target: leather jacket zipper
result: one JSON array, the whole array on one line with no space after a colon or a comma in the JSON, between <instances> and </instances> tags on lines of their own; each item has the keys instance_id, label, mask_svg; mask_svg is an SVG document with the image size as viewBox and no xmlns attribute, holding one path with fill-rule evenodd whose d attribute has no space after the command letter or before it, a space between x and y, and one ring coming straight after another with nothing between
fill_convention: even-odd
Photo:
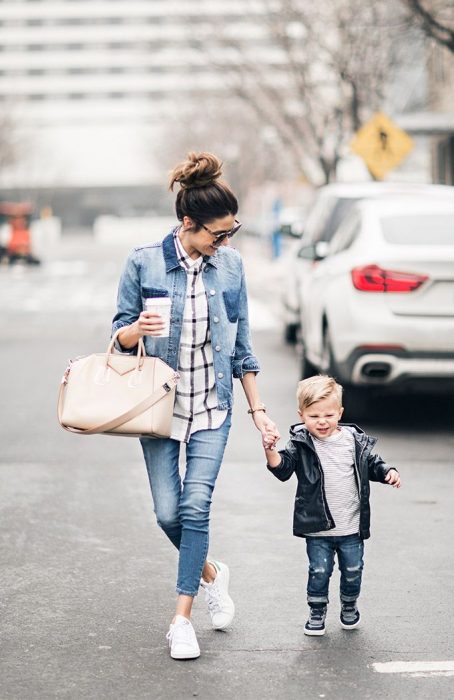
<instances>
[{"instance_id":1,"label":"leather jacket zipper","mask_svg":"<svg viewBox=\"0 0 454 700\"><path fill-rule=\"evenodd\" d=\"M328 517L327 509L327 505L325 495L325 486L324 475L320 460L317 454L315 448L314 450L317 462L317 465L319 469L321 477L321 490L322 500L326 521L329 526L336 526L332 518Z\"/></svg>"}]
</instances>

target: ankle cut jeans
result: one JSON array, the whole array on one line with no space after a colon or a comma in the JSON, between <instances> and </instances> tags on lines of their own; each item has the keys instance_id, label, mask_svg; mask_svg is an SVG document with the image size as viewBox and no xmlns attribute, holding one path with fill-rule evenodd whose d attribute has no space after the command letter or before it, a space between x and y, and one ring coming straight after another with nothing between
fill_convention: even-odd
<instances>
[{"instance_id":1,"label":"ankle cut jeans","mask_svg":"<svg viewBox=\"0 0 454 700\"><path fill-rule=\"evenodd\" d=\"M140 439L144 455L158 524L179 552L178 576L176 590L178 594L194 596L198 593L203 567L208 553L209 539L209 519L212 494L222 461L231 425L231 412L229 412L224 422L219 428L210 430L201 430L192 434L186 446L186 469L182 481L179 470L180 441L168 438L155 439L145 438Z\"/></svg>"},{"instance_id":2,"label":"ankle cut jeans","mask_svg":"<svg viewBox=\"0 0 454 700\"><path fill-rule=\"evenodd\" d=\"M330 579L334 565L334 555L337 554L339 570L341 574L340 579L340 596L341 602L353 602L359 597L362 578L364 545L363 541L358 534L342 536L306 537L306 543L307 553L309 561L309 571L307 589L307 600L309 605L329 603L328 592Z\"/></svg>"}]
</instances>

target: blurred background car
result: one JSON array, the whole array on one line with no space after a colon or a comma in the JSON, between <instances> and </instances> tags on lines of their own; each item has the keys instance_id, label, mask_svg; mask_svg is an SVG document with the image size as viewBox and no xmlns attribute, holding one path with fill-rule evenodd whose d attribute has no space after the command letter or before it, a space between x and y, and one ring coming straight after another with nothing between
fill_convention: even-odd
<instances>
[{"instance_id":1,"label":"blurred background car","mask_svg":"<svg viewBox=\"0 0 454 700\"><path fill-rule=\"evenodd\" d=\"M302 378L321 372L333 374L348 389L345 396L347 413L352 416L362 410L370 389L377 388L396 391L430 389L438 392L454 389L454 191L446 195L445 188L428 187L419 189L419 195L395 195L356 203L335 233L323 257L316 249L318 244L312 244L312 265L301 280L301 312Z\"/></svg>"},{"instance_id":2,"label":"blurred background car","mask_svg":"<svg viewBox=\"0 0 454 700\"><path fill-rule=\"evenodd\" d=\"M337 183L328 185L319 189L311 207L299 238L286 251L282 259L282 286L281 303L285 342L292 344L297 342L300 330L301 314L300 304L301 294L301 282L316 260L314 244L320 243L316 251L323 257L326 248L326 244L330 242L334 234L355 203L366 198L382 197L392 193L423 195L432 192L438 196L453 196L452 187L390 182L363 182L361 183Z\"/></svg>"}]
</instances>

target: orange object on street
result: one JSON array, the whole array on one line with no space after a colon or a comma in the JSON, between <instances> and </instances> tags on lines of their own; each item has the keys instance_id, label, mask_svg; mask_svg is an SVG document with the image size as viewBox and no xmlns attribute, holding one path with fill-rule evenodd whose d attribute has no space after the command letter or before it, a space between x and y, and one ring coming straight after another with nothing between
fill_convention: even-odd
<instances>
[{"instance_id":1,"label":"orange object on street","mask_svg":"<svg viewBox=\"0 0 454 700\"><path fill-rule=\"evenodd\" d=\"M9 229L9 236L2 253L7 255L7 259L11 263L18 261L23 261L29 264L39 264L40 261L32 255L31 247L32 245L30 227L30 221L33 210L33 205L28 202L0 202L0 220L7 224Z\"/></svg>"},{"instance_id":2,"label":"orange object on street","mask_svg":"<svg viewBox=\"0 0 454 700\"><path fill-rule=\"evenodd\" d=\"M31 241L30 230L26 218L21 216L15 216L8 219L11 227L11 233L10 238L7 244L7 249L8 253L16 255L29 255L31 252Z\"/></svg>"}]
</instances>

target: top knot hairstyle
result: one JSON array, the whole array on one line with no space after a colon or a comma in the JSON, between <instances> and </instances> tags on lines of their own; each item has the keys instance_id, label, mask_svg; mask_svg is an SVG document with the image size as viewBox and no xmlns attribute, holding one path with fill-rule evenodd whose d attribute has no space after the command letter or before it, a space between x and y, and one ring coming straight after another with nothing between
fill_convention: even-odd
<instances>
[{"instance_id":1,"label":"top knot hairstyle","mask_svg":"<svg viewBox=\"0 0 454 700\"><path fill-rule=\"evenodd\" d=\"M186 160L176 166L170 174L169 188L172 192L176 182L180 185L175 204L178 220L182 221L185 215L190 217L198 226L229 215L235 216L238 211L238 201L228 185L220 179L222 174L222 163L215 155L205 152L198 153L189 152Z\"/></svg>"}]
</instances>

